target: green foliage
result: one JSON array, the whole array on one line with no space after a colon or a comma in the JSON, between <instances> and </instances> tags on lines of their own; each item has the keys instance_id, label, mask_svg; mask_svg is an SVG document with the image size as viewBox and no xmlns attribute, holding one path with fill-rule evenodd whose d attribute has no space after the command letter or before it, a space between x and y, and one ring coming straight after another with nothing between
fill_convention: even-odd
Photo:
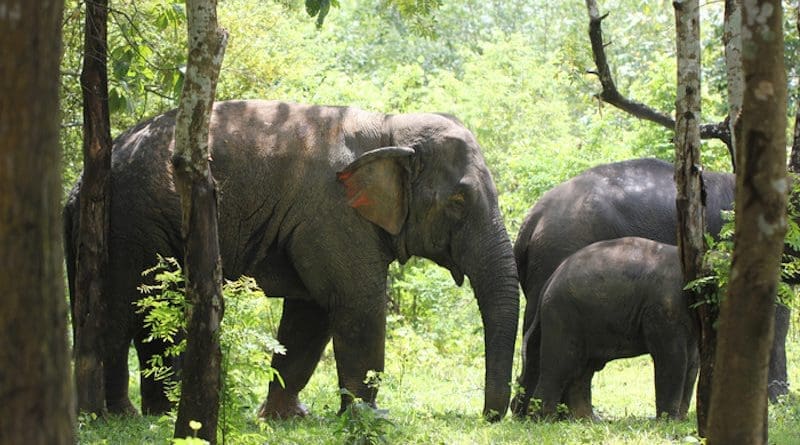
<instances>
[{"instance_id":1,"label":"green foliage","mask_svg":"<svg viewBox=\"0 0 800 445\"><path fill-rule=\"evenodd\" d=\"M672 159L671 131L639 120L595 100L600 83L586 71L594 68L587 35L588 20L583 2L392 0L271 1L227 0L218 4L219 21L231 33L217 90L217 99L262 98L335 105L351 105L386 113L437 111L453 114L476 134L498 189L501 209L512 239L530 206L548 189L587 168L600 163L645 156ZM595 400L608 422L597 424L536 424L507 421L489 425L479 420L483 398L484 340L480 318L470 286L456 288L448 272L427 260L413 259L403 266L392 264L389 276L390 314L387 321L386 373L383 377L379 402L391 410L393 427L383 431L392 443L530 443L533 436L539 443L683 443L694 436L693 422L651 422L653 382L635 383L647 361L615 361L595 377ZM329 348L302 396L316 416L297 422L254 422L255 412L273 376L269 365L281 300L268 299L246 279L226 284L226 314L221 335L225 377L221 419L227 443L341 443L346 435L334 411L339 401L333 356ZM109 69L113 136L143 119L176 106L185 66L185 13L179 0L121 0L113 2L109 27ZM674 106L674 20L670 3L635 0L605 0L599 6L611 15L603 22L609 60L620 92L669 114ZM78 84L83 45L83 2L68 0L65 8L61 112L65 191L75 181L81 168L81 96ZM720 120L725 111L719 42L722 4L711 2L704 10L703 122ZM146 419L81 422L81 443L164 443L171 434L170 424ZM182 299L164 300L149 300L149 317L158 334L178 340ZM778 443L798 443L795 399L790 407L770 408L771 436ZM728 155L718 143L704 143L703 164L711 170L729 169ZM797 58L798 36L787 33L787 59ZM353 416L352 429L373 430L372 425ZM797 85L796 63L788 63L792 91ZM167 279L178 277L169 271L153 271ZM163 361L150 364L166 370ZM790 379L800 379L794 367Z\"/></svg>"},{"instance_id":2,"label":"green foliage","mask_svg":"<svg viewBox=\"0 0 800 445\"><path fill-rule=\"evenodd\" d=\"M374 408L345 389L341 389L341 393L350 397L354 400L339 417L334 434L340 438L342 443L352 445L375 445L389 443L388 438L389 429L395 425L388 418L388 411ZM373 374L372 383L377 387L375 374ZM370 379L369 373L366 378Z\"/></svg>"},{"instance_id":3,"label":"green foliage","mask_svg":"<svg viewBox=\"0 0 800 445\"><path fill-rule=\"evenodd\" d=\"M258 407L269 383L276 378L283 385L283 380L274 368L268 365L273 354L285 354L285 349L275 338L273 333L277 331L272 305L251 277L242 277L235 281L226 281L223 286L226 314L221 325L220 340L222 355L222 374L221 431L234 434L244 426L243 420ZM158 256L156 265L142 273L154 284L142 284L140 289L144 296L136 303L138 313L144 313L144 326L150 332L144 342L161 341L168 345L163 356L154 356L144 370L145 375L166 381L168 398L176 403L180 397L180 382L172 380L173 373L169 366L168 359L179 355L185 351L186 341L182 336L186 328L188 303L185 298L185 284L181 267L175 259Z\"/></svg>"},{"instance_id":4,"label":"green foliage","mask_svg":"<svg viewBox=\"0 0 800 445\"><path fill-rule=\"evenodd\" d=\"M688 283L686 287L699 292L704 295L706 304L719 305L727 291L730 278L730 272L734 246L733 238L734 234L735 216L734 211L722 211L724 224L717 239L706 233L706 242L708 247L703 260L707 275L699 278ZM796 309L798 305L797 293L789 283L795 281L800 273L800 258L786 252L800 252L800 210L796 197L800 196L800 181L794 180L787 208L787 231L785 237L786 249L782 259L780 280L777 291L777 299L780 303Z\"/></svg>"}]
</instances>

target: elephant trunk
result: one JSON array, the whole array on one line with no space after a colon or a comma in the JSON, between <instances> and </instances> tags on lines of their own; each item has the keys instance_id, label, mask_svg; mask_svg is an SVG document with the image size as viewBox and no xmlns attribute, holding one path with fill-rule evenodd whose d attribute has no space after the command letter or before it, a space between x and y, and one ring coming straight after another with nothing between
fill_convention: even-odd
<instances>
[{"instance_id":1,"label":"elephant trunk","mask_svg":"<svg viewBox=\"0 0 800 445\"><path fill-rule=\"evenodd\" d=\"M497 421L503 417L508 407L511 389L513 358L519 313L519 286L516 266L513 255L512 247L502 223L496 223L494 234L487 239L473 238L480 240L469 247L463 262L465 272L470 279L479 307L484 328L485 352L485 401L483 413L486 420Z\"/></svg>"}]
</instances>

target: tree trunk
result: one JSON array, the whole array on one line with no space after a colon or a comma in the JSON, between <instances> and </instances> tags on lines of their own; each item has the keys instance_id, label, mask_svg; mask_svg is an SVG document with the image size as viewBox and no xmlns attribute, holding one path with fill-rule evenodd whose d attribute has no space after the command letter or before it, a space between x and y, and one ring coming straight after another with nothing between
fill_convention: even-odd
<instances>
[{"instance_id":1,"label":"tree trunk","mask_svg":"<svg viewBox=\"0 0 800 445\"><path fill-rule=\"evenodd\" d=\"M800 92L798 92L798 101L796 104L796 112L794 126L793 139L789 164L789 170L794 173L800 174ZM796 17L796 28L799 35L800 33L800 7L798 7Z\"/></svg>"},{"instance_id":2,"label":"tree trunk","mask_svg":"<svg viewBox=\"0 0 800 445\"><path fill-rule=\"evenodd\" d=\"M714 379L708 438L708 444L763 444L767 442L767 381L769 357L773 337L775 300L786 228L786 98L787 90L783 54L782 32L782 6L780 0L759 0L746 5L742 12L742 27L743 69L746 82L741 115L737 123L738 163L734 248L728 293L721 306L716 366L722 371Z\"/></svg>"},{"instance_id":3,"label":"tree trunk","mask_svg":"<svg viewBox=\"0 0 800 445\"><path fill-rule=\"evenodd\" d=\"M209 165L210 157L208 141L210 115L212 110L217 80L227 40L227 32L217 26L216 0L187 0L189 54L185 81L175 126L175 151L172 161L182 204L182 231L185 245L184 268L186 275L187 298L189 302L187 345L182 373L182 390L174 436L180 438L194 435L189 421L198 421L202 425L197 436L216 444L220 388L221 353L219 342L219 329L223 315L222 276L218 238L217 198L216 187Z\"/></svg>"},{"instance_id":4,"label":"tree trunk","mask_svg":"<svg viewBox=\"0 0 800 445\"><path fill-rule=\"evenodd\" d=\"M107 59L107 0L87 0L86 5L85 34L83 67L80 80L83 96L83 152L84 168L80 191L80 231L78 235L75 294L72 298L76 388L78 410L101 414L105 412L105 391L102 352L103 324L105 320L103 298L107 276L110 193L111 141L108 104Z\"/></svg>"},{"instance_id":5,"label":"tree trunk","mask_svg":"<svg viewBox=\"0 0 800 445\"><path fill-rule=\"evenodd\" d=\"M699 129L700 107L700 57L699 0L677 0L673 2L676 16L677 80L675 143L676 150L675 177L677 192L676 201L678 221L677 232L678 245L685 283L700 277L702 270L702 259L705 249L705 209L700 150L700 133ZM710 391L710 381L713 370L713 350L714 338L712 313L708 304L700 304L694 312L700 339L700 357L701 361L700 378L696 396L699 434L703 436ZM703 301L703 296L687 290L690 294L688 301L693 304Z\"/></svg>"},{"instance_id":6,"label":"tree trunk","mask_svg":"<svg viewBox=\"0 0 800 445\"><path fill-rule=\"evenodd\" d=\"M735 122L740 112L743 94L744 82L742 73L741 50L741 15L740 0L725 0L724 25L723 41L725 46L725 53L728 100L728 123L731 142L728 146L731 158L731 163L734 173L736 170L736 141L734 129Z\"/></svg>"},{"instance_id":7,"label":"tree trunk","mask_svg":"<svg viewBox=\"0 0 800 445\"><path fill-rule=\"evenodd\" d=\"M0 233L0 379L0 444L74 444L74 405L67 339L67 312L63 284L60 205L61 189L59 130L59 70L63 0L9 1L0 4L0 101Z\"/></svg>"}]
</instances>

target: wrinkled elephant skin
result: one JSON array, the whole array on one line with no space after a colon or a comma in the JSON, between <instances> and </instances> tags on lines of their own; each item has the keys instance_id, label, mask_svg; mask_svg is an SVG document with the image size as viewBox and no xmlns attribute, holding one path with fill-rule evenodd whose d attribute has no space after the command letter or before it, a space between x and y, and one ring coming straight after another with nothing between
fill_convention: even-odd
<instances>
[{"instance_id":1,"label":"wrinkled elephant skin","mask_svg":"<svg viewBox=\"0 0 800 445\"><path fill-rule=\"evenodd\" d=\"M547 280L565 258L582 248L598 241L631 236L641 237L676 246L676 188L674 182L674 167L669 163L654 159L635 159L596 166L558 185L544 194L526 216L514 245L514 253L518 266L520 281L527 300L523 328L524 335L522 348L523 369L518 381L521 386L530 390L536 383L531 377L526 357L538 352L529 348L526 338L536 312L539 295ZM706 195L707 230L714 235L718 234L723 223L719 211L732 209L734 198L735 176L728 173L703 172L703 178ZM788 326L788 307L776 305L776 335L773 343L769 373L769 393L771 401L788 392L785 346L786 330Z\"/></svg>"},{"instance_id":2,"label":"wrinkled elephant skin","mask_svg":"<svg viewBox=\"0 0 800 445\"><path fill-rule=\"evenodd\" d=\"M637 237L628 237L591 244L565 259L552 275L541 293L539 307L526 340L541 353L527 357L529 368L539 371L533 398L541 400L541 409L532 415L552 418L560 401L566 402L572 417L594 419L591 392L591 377L610 360L636 356L648 353L652 356L655 369L656 415L679 419L686 417L698 368L697 336L682 287L682 273L676 247ZM528 397L515 401L522 412L529 402Z\"/></svg>"},{"instance_id":3,"label":"wrinkled elephant skin","mask_svg":"<svg viewBox=\"0 0 800 445\"><path fill-rule=\"evenodd\" d=\"M512 248L498 208L496 189L475 137L454 117L430 113L387 115L346 107L313 106L271 101L216 102L210 128L211 167L219 189L219 237L224 276L230 279L243 275L253 276L268 295L285 297L278 336L288 353L273 356L272 366L280 372L286 387L273 381L259 415L279 419L307 414L298 396L313 372L327 343L332 339L340 387L374 405L377 391L363 383L368 370L384 370L386 276L389 264L396 259L403 263L412 255L426 257L449 269L458 284L468 275L475 292L484 325L486 352L485 415L496 420L507 411L518 308L518 283ZM180 201L173 182L171 162L175 113L170 112L137 125L117 138L113 147L110 228L110 287L107 302L111 315L105 353L108 406L111 411L129 411L127 353L132 340L142 364L164 345L143 342L142 316L133 312L142 270L154 264L157 253L182 259ZM169 409L160 383L142 376L142 410L149 414ZM77 185L65 209L68 268L74 273L75 251L70 241L77 234ZM342 410L350 400L343 395Z\"/></svg>"}]
</instances>

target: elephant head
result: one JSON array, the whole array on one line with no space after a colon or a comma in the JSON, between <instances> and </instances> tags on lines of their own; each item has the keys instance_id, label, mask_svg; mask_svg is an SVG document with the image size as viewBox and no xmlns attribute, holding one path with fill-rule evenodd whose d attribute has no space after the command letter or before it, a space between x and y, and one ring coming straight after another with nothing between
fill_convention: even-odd
<instances>
[{"instance_id":1,"label":"elephant head","mask_svg":"<svg viewBox=\"0 0 800 445\"><path fill-rule=\"evenodd\" d=\"M465 275L469 277L480 309L484 328L486 369L484 416L494 421L503 416L508 406L513 355L519 307L517 273L511 244L499 209L496 189L475 137L454 118L436 114L406 114L387 116L383 122L382 141L389 141L390 145L367 151L338 174L339 179L345 186L349 204L363 217L378 225L391 235L395 256L403 263L412 255L429 258L450 271L456 283L461 286Z\"/></svg>"}]
</instances>

